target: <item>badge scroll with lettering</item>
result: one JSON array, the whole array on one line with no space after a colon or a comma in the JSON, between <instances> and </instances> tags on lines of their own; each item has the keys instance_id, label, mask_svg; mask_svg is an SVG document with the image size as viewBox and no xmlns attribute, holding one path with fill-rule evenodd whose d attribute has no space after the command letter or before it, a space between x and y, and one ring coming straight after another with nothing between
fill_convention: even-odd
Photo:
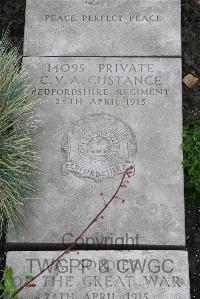
<instances>
[{"instance_id":1,"label":"badge scroll with lettering","mask_svg":"<svg viewBox=\"0 0 200 299\"><path fill-rule=\"evenodd\" d=\"M78 176L90 178L98 181L107 178L122 174L128 167L133 166L135 167L135 160L137 149L137 144L136 137L133 131L126 123L119 119L108 114L100 113L102 114L96 114L88 115L76 121L67 124L65 134L63 138L61 147L63 163L62 168L62 175L66 175L70 172Z\"/></svg>"}]
</instances>

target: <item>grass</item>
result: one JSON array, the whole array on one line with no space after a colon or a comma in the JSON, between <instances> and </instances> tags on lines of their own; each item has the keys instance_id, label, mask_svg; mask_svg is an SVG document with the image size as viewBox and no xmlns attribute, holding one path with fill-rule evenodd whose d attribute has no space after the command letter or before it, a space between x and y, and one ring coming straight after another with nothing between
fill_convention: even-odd
<instances>
[{"instance_id":1,"label":"grass","mask_svg":"<svg viewBox=\"0 0 200 299\"><path fill-rule=\"evenodd\" d=\"M183 163L185 174L185 191L186 205L189 207L200 207L200 119L197 117L191 116L186 118L184 123L183 140L183 145L184 159Z\"/></svg>"},{"instance_id":2,"label":"grass","mask_svg":"<svg viewBox=\"0 0 200 299\"><path fill-rule=\"evenodd\" d=\"M23 205L26 200L31 197L36 190L35 185L35 177L36 171L35 163L36 155L31 135L31 127L32 113L31 104L33 100L29 83L27 72L20 66L21 58L18 53L18 48L11 49L7 34L5 34L0 41L0 236L2 234L6 225L13 225L20 220L23 213Z\"/></svg>"}]
</instances>

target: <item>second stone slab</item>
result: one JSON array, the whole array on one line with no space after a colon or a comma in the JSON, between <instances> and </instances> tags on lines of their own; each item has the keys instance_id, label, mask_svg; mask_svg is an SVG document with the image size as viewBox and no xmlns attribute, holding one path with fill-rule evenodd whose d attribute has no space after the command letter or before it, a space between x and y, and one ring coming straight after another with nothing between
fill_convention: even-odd
<instances>
[{"instance_id":1,"label":"second stone slab","mask_svg":"<svg viewBox=\"0 0 200 299\"><path fill-rule=\"evenodd\" d=\"M25 207L25 218L22 225L10 232L8 241L16 243L68 243L82 231L112 197L118 188L124 172L129 166L133 165L133 174L125 184L128 188L121 188L111 206L103 213L104 219L99 219L86 236L78 243L97 244L111 244L170 245L185 246L185 238L182 156L182 107L181 84L181 59L145 58L112 58L37 57L24 59L24 63L30 68L33 85L33 92L38 98L33 104L35 108L36 129L33 133L37 144L40 158L40 168L42 172L39 184L39 198L28 201Z\"/></svg>"}]
</instances>

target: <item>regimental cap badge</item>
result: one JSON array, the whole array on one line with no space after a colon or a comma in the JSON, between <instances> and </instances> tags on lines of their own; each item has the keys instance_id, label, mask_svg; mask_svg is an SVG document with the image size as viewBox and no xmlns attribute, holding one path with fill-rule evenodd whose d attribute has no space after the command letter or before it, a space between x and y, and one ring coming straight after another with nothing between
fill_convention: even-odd
<instances>
[{"instance_id":1,"label":"regimental cap badge","mask_svg":"<svg viewBox=\"0 0 200 299\"><path fill-rule=\"evenodd\" d=\"M66 175L70 172L83 177L92 178L96 180L115 176L121 174L130 166L134 166L137 149L136 137L131 128L123 121L111 115L101 113L103 114L95 114L89 115L74 122L68 123L66 129L66 133L63 138L61 148L63 161L62 174Z\"/></svg>"}]
</instances>

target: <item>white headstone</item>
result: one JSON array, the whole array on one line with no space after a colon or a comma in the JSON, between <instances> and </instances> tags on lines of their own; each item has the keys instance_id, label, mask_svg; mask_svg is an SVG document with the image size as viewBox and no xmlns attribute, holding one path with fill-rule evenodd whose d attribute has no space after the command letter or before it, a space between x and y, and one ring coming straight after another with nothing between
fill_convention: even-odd
<instances>
[{"instance_id":1,"label":"white headstone","mask_svg":"<svg viewBox=\"0 0 200 299\"><path fill-rule=\"evenodd\" d=\"M19 294L19 299L84 299L190 299L189 284L188 261L188 256L186 252L176 251L85 251L77 253L73 252L64 256L60 261L41 276ZM7 259L7 264L12 266L17 287L26 281L26 276L33 276L39 272L52 262L61 252L9 252Z\"/></svg>"},{"instance_id":2,"label":"white headstone","mask_svg":"<svg viewBox=\"0 0 200 299\"><path fill-rule=\"evenodd\" d=\"M181 0L119 0L72 0L27 0L24 53L25 56L181 56Z\"/></svg>"},{"instance_id":3,"label":"white headstone","mask_svg":"<svg viewBox=\"0 0 200 299\"><path fill-rule=\"evenodd\" d=\"M25 58L24 63L29 65L32 73L33 91L40 99L35 104L35 116L40 120L34 136L38 145L41 172L39 199L28 200L25 207L26 219L16 229L11 231L8 240L12 242L39 243L68 243L84 229L116 192L125 169L131 165L135 168L134 175L130 179L127 188L121 188L116 198L103 214L104 218L91 228L87 235L90 239L79 240L80 243L99 244L123 244L168 245L185 246L184 209L182 155L181 147L182 139L181 59L147 58L86 58L48 57L46 58Z\"/></svg>"}]
</instances>

